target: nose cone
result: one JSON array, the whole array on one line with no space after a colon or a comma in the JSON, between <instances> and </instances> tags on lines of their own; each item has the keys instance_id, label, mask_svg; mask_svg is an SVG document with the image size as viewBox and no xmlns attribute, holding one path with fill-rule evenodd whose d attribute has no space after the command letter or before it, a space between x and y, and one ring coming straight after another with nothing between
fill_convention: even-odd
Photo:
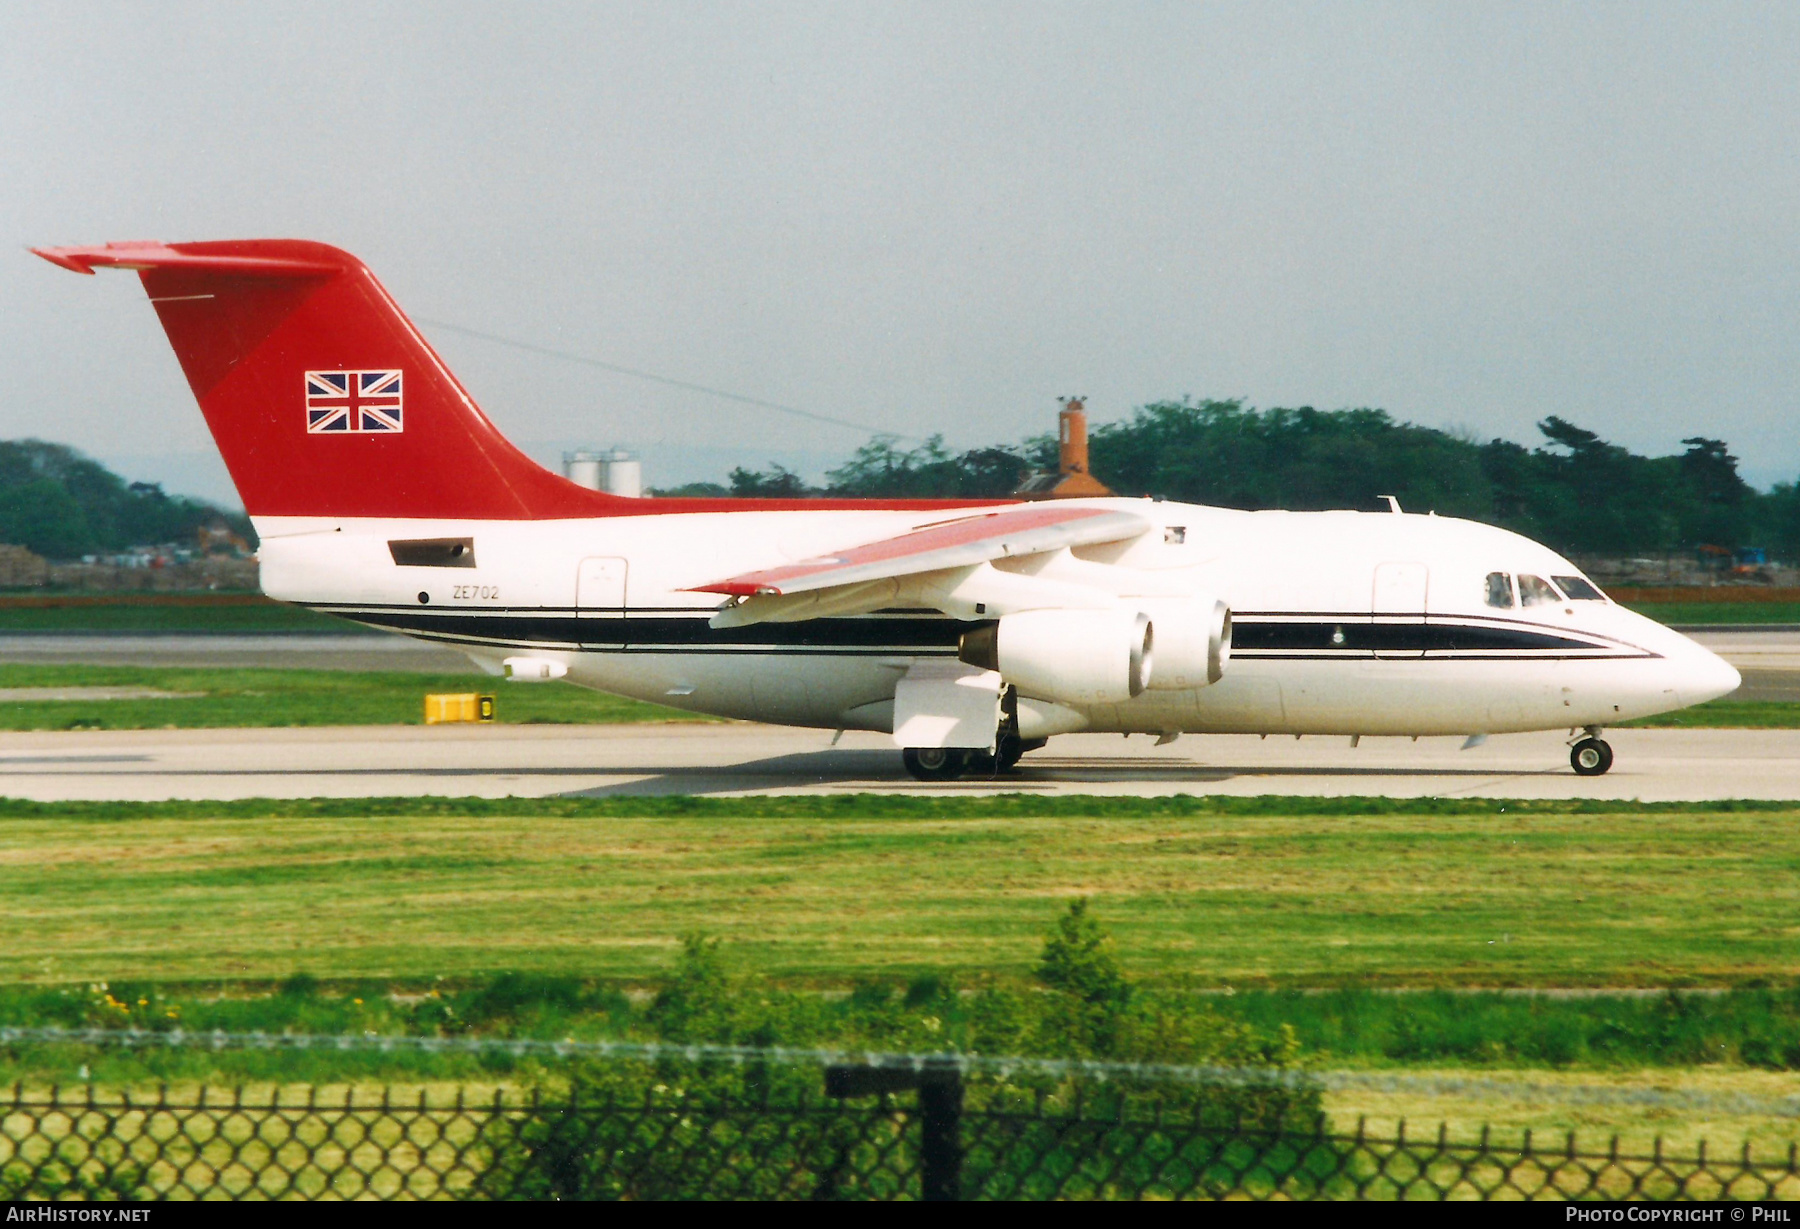
<instances>
[{"instance_id":1,"label":"nose cone","mask_svg":"<svg viewBox=\"0 0 1800 1229\"><path fill-rule=\"evenodd\" d=\"M1741 676L1735 668L1714 653L1690 640L1688 651L1684 653L1678 663L1679 673L1676 685L1677 691L1684 705L1694 705L1722 697L1736 690L1741 685Z\"/></svg>"}]
</instances>

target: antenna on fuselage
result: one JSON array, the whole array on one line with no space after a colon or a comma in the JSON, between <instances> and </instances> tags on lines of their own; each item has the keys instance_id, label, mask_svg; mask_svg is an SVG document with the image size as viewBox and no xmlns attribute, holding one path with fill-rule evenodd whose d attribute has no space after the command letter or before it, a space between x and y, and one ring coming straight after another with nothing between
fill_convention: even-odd
<instances>
[{"instance_id":1,"label":"antenna on fuselage","mask_svg":"<svg viewBox=\"0 0 1800 1229\"><path fill-rule=\"evenodd\" d=\"M1390 509L1391 513L1398 515L1403 514L1402 509L1396 496L1390 494L1388 495L1381 495L1376 498L1387 501Z\"/></svg>"}]
</instances>

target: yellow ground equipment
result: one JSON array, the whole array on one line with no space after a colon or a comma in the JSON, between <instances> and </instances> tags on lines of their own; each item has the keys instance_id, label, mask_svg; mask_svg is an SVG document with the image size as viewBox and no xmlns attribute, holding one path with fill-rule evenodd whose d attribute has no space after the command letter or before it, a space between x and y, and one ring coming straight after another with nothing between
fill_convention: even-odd
<instances>
[{"instance_id":1,"label":"yellow ground equipment","mask_svg":"<svg viewBox=\"0 0 1800 1229\"><path fill-rule=\"evenodd\" d=\"M495 698L491 695L469 693L465 694L429 694L425 696L425 724L435 724L457 722L490 722L494 720Z\"/></svg>"}]
</instances>

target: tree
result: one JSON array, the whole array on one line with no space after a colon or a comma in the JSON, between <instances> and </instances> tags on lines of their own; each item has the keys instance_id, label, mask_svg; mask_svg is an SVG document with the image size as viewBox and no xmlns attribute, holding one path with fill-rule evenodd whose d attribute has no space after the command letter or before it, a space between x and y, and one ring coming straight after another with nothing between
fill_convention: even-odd
<instances>
[{"instance_id":1,"label":"tree","mask_svg":"<svg viewBox=\"0 0 1800 1229\"><path fill-rule=\"evenodd\" d=\"M894 436L879 436L857 450L851 460L828 474L831 495L850 497L951 498L1003 498L1014 492L1034 467L1025 450L1003 447L978 448L955 456L944 448L942 435L933 435L915 450L900 450Z\"/></svg>"},{"instance_id":2,"label":"tree","mask_svg":"<svg viewBox=\"0 0 1800 1229\"><path fill-rule=\"evenodd\" d=\"M1378 496L1392 494L1410 511L1432 511L1498 524L1566 553L1622 555L1690 549L1704 543L1741 547L1760 538L1783 558L1800 559L1800 493L1787 484L1764 496L1749 488L1724 440L1690 436L1681 455L1653 457L1636 454L1557 414L1546 415L1537 424L1544 440L1536 447L1400 422L1381 409L1252 408L1238 400L1184 400L1146 403L1125 420L1098 426L1091 435L1092 472L1123 496L1150 495L1239 509L1379 509ZM1029 472L1054 467L1057 447L1052 435L953 454L938 435L909 450L887 435L872 438L815 490L779 465L767 473L733 470L731 493L739 496L999 499L1011 494Z\"/></svg>"},{"instance_id":3,"label":"tree","mask_svg":"<svg viewBox=\"0 0 1800 1229\"><path fill-rule=\"evenodd\" d=\"M1738 473L1738 459L1730 453L1724 441L1702 437L1690 437L1682 441L1688 450L1679 458L1680 472L1690 495L1691 506L1687 519L1687 536L1693 539L1730 546L1744 544L1749 536L1749 506L1756 494Z\"/></svg>"},{"instance_id":4,"label":"tree","mask_svg":"<svg viewBox=\"0 0 1800 1229\"><path fill-rule=\"evenodd\" d=\"M79 504L66 488L51 479L39 478L9 487L0 496L0 541L23 546L39 555L60 559L75 558L96 549L96 538Z\"/></svg>"},{"instance_id":5,"label":"tree","mask_svg":"<svg viewBox=\"0 0 1800 1229\"><path fill-rule=\"evenodd\" d=\"M157 484L126 482L103 466L67 446L30 439L0 442L0 539L52 558L69 558L92 552L190 539L197 527L223 517L244 536L251 534L247 518L227 515L206 502L167 495Z\"/></svg>"},{"instance_id":6,"label":"tree","mask_svg":"<svg viewBox=\"0 0 1800 1229\"><path fill-rule=\"evenodd\" d=\"M1116 959L1112 940L1088 911L1089 900L1084 897L1071 901L1068 909L1056 922L1047 936L1037 972L1037 980L1050 987L1072 995L1085 1003L1098 1007L1122 1008L1130 999L1131 987Z\"/></svg>"},{"instance_id":7,"label":"tree","mask_svg":"<svg viewBox=\"0 0 1800 1229\"><path fill-rule=\"evenodd\" d=\"M750 498L801 498L817 494L797 475L778 464L773 464L767 474L734 467L730 474L730 493L733 497Z\"/></svg>"}]
</instances>

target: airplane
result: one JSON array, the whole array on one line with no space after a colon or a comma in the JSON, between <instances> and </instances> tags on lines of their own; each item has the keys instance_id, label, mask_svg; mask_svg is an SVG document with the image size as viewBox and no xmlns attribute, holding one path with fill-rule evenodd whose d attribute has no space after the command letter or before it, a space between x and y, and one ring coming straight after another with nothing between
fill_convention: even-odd
<instances>
[{"instance_id":1,"label":"airplane","mask_svg":"<svg viewBox=\"0 0 1800 1229\"><path fill-rule=\"evenodd\" d=\"M262 585L269 597L463 650L486 672L519 681L561 680L678 709L784 725L891 733L911 776L931 783L1014 770L1019 758L1062 733L1328 735L1465 736L1567 728L1572 770L1589 777L1612 767L1604 727L1715 699L1738 687L1739 673L1696 642L1612 602L1568 559L1518 534L1468 520L1390 511L1244 511L1145 498L1093 497L1036 501L628 498L587 489L541 467L505 440L362 261L335 247L294 239L32 249L66 270L132 269L145 287L259 536Z\"/></svg>"}]
</instances>

